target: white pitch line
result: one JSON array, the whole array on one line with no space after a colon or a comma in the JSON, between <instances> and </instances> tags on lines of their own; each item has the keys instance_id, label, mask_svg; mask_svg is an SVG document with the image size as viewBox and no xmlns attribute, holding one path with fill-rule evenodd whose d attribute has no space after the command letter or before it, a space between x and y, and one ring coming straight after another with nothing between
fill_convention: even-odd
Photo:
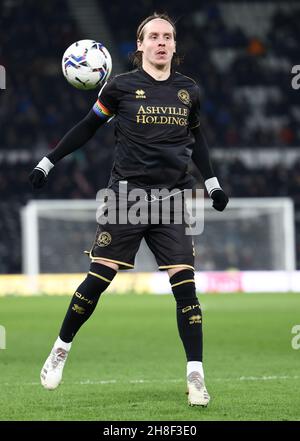
<instances>
[{"instance_id":1,"label":"white pitch line","mask_svg":"<svg viewBox=\"0 0 300 441\"><path fill-rule=\"evenodd\" d=\"M254 377L256 376L245 377L243 376L238 379L241 381L259 381L274 380L278 380L295 379L299 379L300 377L297 375L293 376L284 375L280 376L270 376Z\"/></svg>"},{"instance_id":2,"label":"white pitch line","mask_svg":"<svg viewBox=\"0 0 300 441\"><path fill-rule=\"evenodd\" d=\"M100 385L121 383L126 384L126 383L133 384L142 384L165 383L179 383L187 381L183 378L179 379L159 380L132 379L134 380L118 380L114 379L110 380L91 380L89 379L71 383L69 382L66 384L87 385ZM296 380L300 378L299 374L293 376L285 375L273 376L243 376L236 378L213 378L209 379L209 383L218 382L226 382L249 381L265 381L288 380ZM26 383L0 383L0 385L5 386L40 386L40 382L30 382Z\"/></svg>"},{"instance_id":3,"label":"white pitch line","mask_svg":"<svg viewBox=\"0 0 300 441\"><path fill-rule=\"evenodd\" d=\"M263 376L259 377L251 376L248 377L244 376L236 378L217 378L213 379L213 378L208 381L212 382L216 381L218 382L241 381L258 381L281 380L292 380L299 379L300 376L296 375L294 376L283 375L279 376ZM142 383L140 384L147 383L177 383L184 382L187 380L183 379L157 380L149 380L138 379L134 380L122 380L94 381L90 380L78 382L74 384L89 384L94 385L98 384L121 383Z\"/></svg>"}]
</instances>

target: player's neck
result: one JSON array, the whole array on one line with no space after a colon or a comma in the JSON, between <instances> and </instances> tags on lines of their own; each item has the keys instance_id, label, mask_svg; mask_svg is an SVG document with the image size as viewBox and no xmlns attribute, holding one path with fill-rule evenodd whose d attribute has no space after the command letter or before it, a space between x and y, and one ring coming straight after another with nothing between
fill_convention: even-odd
<instances>
[{"instance_id":1,"label":"player's neck","mask_svg":"<svg viewBox=\"0 0 300 441\"><path fill-rule=\"evenodd\" d=\"M143 63L142 67L145 72L146 72L156 80L159 81L163 81L168 79L171 73L171 66L169 65L162 66L158 69L157 67L147 63Z\"/></svg>"}]
</instances>

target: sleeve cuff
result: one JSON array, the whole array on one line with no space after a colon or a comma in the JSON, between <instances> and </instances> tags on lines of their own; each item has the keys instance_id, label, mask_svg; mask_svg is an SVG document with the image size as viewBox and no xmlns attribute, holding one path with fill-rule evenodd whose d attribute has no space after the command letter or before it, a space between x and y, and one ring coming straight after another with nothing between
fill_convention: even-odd
<instances>
[{"instance_id":1,"label":"sleeve cuff","mask_svg":"<svg viewBox=\"0 0 300 441\"><path fill-rule=\"evenodd\" d=\"M205 186L210 197L214 190L221 189L221 187L219 183L217 178L215 177L213 177L206 180L205 181Z\"/></svg>"},{"instance_id":2,"label":"sleeve cuff","mask_svg":"<svg viewBox=\"0 0 300 441\"><path fill-rule=\"evenodd\" d=\"M36 165L38 166L34 167L40 170L47 176L50 171L54 166L50 160L46 157L45 157Z\"/></svg>"}]
</instances>

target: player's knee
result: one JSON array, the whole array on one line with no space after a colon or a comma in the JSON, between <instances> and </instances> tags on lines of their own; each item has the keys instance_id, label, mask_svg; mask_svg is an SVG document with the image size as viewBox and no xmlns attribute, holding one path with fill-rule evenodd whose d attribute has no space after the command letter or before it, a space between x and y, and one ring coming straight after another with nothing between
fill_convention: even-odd
<instances>
[{"instance_id":1,"label":"player's knee","mask_svg":"<svg viewBox=\"0 0 300 441\"><path fill-rule=\"evenodd\" d=\"M171 286L176 302L182 306L185 304L187 305L190 303L199 305L199 302L196 293L194 275L194 271L190 269L184 269L177 272L170 277L170 282Z\"/></svg>"},{"instance_id":2,"label":"player's knee","mask_svg":"<svg viewBox=\"0 0 300 441\"><path fill-rule=\"evenodd\" d=\"M183 266L181 267L170 268L166 271L168 271L168 274L170 278L177 273L186 269L187 268Z\"/></svg>"},{"instance_id":3,"label":"player's knee","mask_svg":"<svg viewBox=\"0 0 300 441\"><path fill-rule=\"evenodd\" d=\"M92 287L90 288L97 288L101 291L104 291L109 285L111 283L117 272L117 271L109 266L100 264L100 263L91 262L89 271L86 278L86 283Z\"/></svg>"},{"instance_id":4,"label":"player's knee","mask_svg":"<svg viewBox=\"0 0 300 441\"><path fill-rule=\"evenodd\" d=\"M107 266L92 262L90 265L90 270L86 277L77 289L73 297L76 298L76 302L79 300L83 302L84 305L88 304L92 305L96 305L98 301L100 296L108 287L116 274L116 270L113 269Z\"/></svg>"},{"instance_id":5,"label":"player's knee","mask_svg":"<svg viewBox=\"0 0 300 441\"><path fill-rule=\"evenodd\" d=\"M97 263L97 264L106 266L111 268L115 270L116 271L118 271L119 267L119 265L113 262L108 261L100 259L96 259L98 260L92 260L92 263Z\"/></svg>"},{"instance_id":6,"label":"player's knee","mask_svg":"<svg viewBox=\"0 0 300 441\"><path fill-rule=\"evenodd\" d=\"M178 271L173 275L170 278L170 282L173 293L175 292L173 291L180 292L184 292L188 291L191 292L195 292L194 270L185 268L180 271Z\"/></svg>"}]
</instances>

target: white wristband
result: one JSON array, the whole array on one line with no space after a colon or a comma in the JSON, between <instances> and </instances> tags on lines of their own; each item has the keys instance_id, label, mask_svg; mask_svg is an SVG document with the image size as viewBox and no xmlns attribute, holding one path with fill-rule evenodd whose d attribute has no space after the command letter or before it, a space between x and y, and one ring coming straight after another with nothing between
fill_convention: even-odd
<instances>
[{"instance_id":1,"label":"white wristband","mask_svg":"<svg viewBox=\"0 0 300 441\"><path fill-rule=\"evenodd\" d=\"M37 165L35 168L40 170L47 176L50 171L54 166L51 162L47 157L44 157Z\"/></svg>"},{"instance_id":2,"label":"white wristband","mask_svg":"<svg viewBox=\"0 0 300 441\"><path fill-rule=\"evenodd\" d=\"M206 188L209 195L210 197L214 190L221 189L220 185L217 178L215 177L213 177L206 180L205 183Z\"/></svg>"}]
</instances>

